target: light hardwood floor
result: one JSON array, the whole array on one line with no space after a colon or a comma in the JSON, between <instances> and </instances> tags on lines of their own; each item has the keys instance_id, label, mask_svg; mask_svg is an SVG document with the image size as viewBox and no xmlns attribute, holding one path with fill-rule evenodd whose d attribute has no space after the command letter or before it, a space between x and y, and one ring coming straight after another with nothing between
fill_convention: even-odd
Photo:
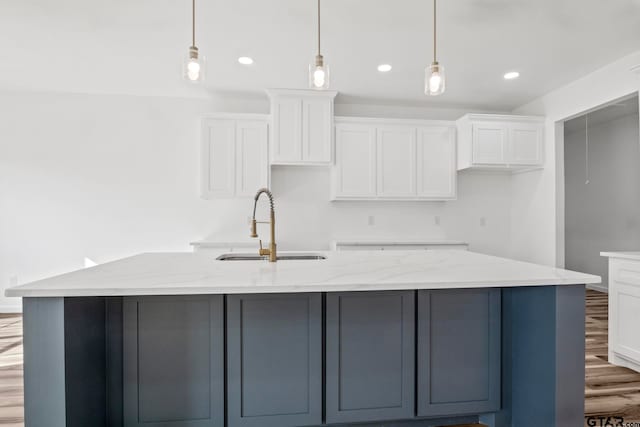
<instances>
[{"instance_id":1,"label":"light hardwood floor","mask_svg":"<svg viewBox=\"0 0 640 427\"><path fill-rule=\"evenodd\" d=\"M587 415L598 416L623 416L626 422L640 422L640 374L627 368L617 367L607 363L608 357L608 302L607 295L599 292L587 290L586 321L586 405L585 410Z\"/></svg>"},{"instance_id":2,"label":"light hardwood floor","mask_svg":"<svg viewBox=\"0 0 640 427\"><path fill-rule=\"evenodd\" d=\"M0 314L0 426L5 427L23 427L23 369L22 358L23 354L22 339L22 320L20 315L6 315Z\"/></svg>"},{"instance_id":3,"label":"light hardwood floor","mask_svg":"<svg viewBox=\"0 0 640 427\"><path fill-rule=\"evenodd\" d=\"M586 315L586 415L624 416L626 422L640 422L640 374L625 368L616 367L607 363L607 341L608 337L607 322L607 295L593 291L587 291ZM0 315L0 427L23 427L22 344L22 320L20 315Z\"/></svg>"}]
</instances>

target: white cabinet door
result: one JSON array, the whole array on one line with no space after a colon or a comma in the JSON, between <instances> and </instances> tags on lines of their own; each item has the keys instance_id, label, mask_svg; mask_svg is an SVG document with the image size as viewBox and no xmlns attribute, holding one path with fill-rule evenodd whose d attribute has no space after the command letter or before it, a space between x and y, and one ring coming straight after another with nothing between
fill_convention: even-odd
<instances>
[{"instance_id":1,"label":"white cabinet door","mask_svg":"<svg viewBox=\"0 0 640 427\"><path fill-rule=\"evenodd\" d=\"M268 159L268 143L267 141L268 129L267 123L263 121L243 120L238 120L236 127L236 195L241 196L253 196L259 188L268 187L269 166Z\"/></svg>"},{"instance_id":2,"label":"white cabinet door","mask_svg":"<svg viewBox=\"0 0 640 427\"><path fill-rule=\"evenodd\" d=\"M234 120L220 119L208 119L203 121L202 150L202 197L207 198L224 197L233 196L235 192L235 178L234 174L235 168L235 140L236 124Z\"/></svg>"},{"instance_id":3,"label":"white cabinet door","mask_svg":"<svg viewBox=\"0 0 640 427\"><path fill-rule=\"evenodd\" d=\"M486 123L475 123L472 127L472 155L474 164L504 164L505 160L507 133L507 127L505 124L496 122L488 122Z\"/></svg>"},{"instance_id":4,"label":"white cabinet door","mask_svg":"<svg viewBox=\"0 0 640 427\"><path fill-rule=\"evenodd\" d=\"M272 148L272 159L273 163L301 162L302 158L302 100L298 97L292 97L284 96L278 98L272 102L273 127Z\"/></svg>"},{"instance_id":5,"label":"white cabinet door","mask_svg":"<svg viewBox=\"0 0 640 427\"><path fill-rule=\"evenodd\" d=\"M334 198L346 197L361 198L376 196L376 154L375 127L364 125L338 124L336 128L336 165L334 169L334 182L333 186Z\"/></svg>"},{"instance_id":6,"label":"white cabinet door","mask_svg":"<svg viewBox=\"0 0 640 427\"><path fill-rule=\"evenodd\" d=\"M456 178L457 174L456 159L456 147L455 128L444 126L440 127L430 127L418 128L417 149L417 193L419 197L440 199L455 198L456 194Z\"/></svg>"},{"instance_id":7,"label":"white cabinet door","mask_svg":"<svg viewBox=\"0 0 640 427\"><path fill-rule=\"evenodd\" d=\"M267 91L271 100L272 127L271 158L271 163L278 165L330 165L333 161L333 104L337 92L331 91L298 90L286 89L272 89Z\"/></svg>"},{"instance_id":8,"label":"white cabinet door","mask_svg":"<svg viewBox=\"0 0 640 427\"><path fill-rule=\"evenodd\" d=\"M640 335L638 328L640 321L640 262L628 260L610 259L609 302L609 315L610 319L609 330L610 363L625 365L624 361L616 360L617 356L621 356L634 363L634 370L640 365Z\"/></svg>"},{"instance_id":9,"label":"white cabinet door","mask_svg":"<svg viewBox=\"0 0 640 427\"><path fill-rule=\"evenodd\" d=\"M544 127L538 124L517 123L519 124L509 124L509 139L506 162L510 164L525 165L539 165L543 163L542 157L543 141L543 135Z\"/></svg>"},{"instance_id":10,"label":"white cabinet door","mask_svg":"<svg viewBox=\"0 0 640 427\"><path fill-rule=\"evenodd\" d=\"M637 283L633 285L618 282L614 284L614 291L610 294L610 298L614 299L615 303L616 311L613 315L615 318L614 327L615 339L615 346L613 350L616 354L626 357L640 364L640 333L638 329L638 325L640 321L640 287Z\"/></svg>"},{"instance_id":11,"label":"white cabinet door","mask_svg":"<svg viewBox=\"0 0 640 427\"><path fill-rule=\"evenodd\" d=\"M414 127L395 126L391 127L378 127L377 132L377 172L378 196L385 197L410 197L416 195L416 131Z\"/></svg>"},{"instance_id":12,"label":"white cabinet door","mask_svg":"<svg viewBox=\"0 0 640 427\"><path fill-rule=\"evenodd\" d=\"M325 98L309 98L302 101L303 114L302 121L302 160L311 163L329 163L332 161L333 131L333 100Z\"/></svg>"}]
</instances>

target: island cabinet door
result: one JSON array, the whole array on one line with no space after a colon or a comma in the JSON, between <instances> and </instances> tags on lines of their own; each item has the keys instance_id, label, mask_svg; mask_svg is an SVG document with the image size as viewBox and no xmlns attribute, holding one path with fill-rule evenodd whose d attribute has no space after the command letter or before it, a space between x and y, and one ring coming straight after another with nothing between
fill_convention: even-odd
<instances>
[{"instance_id":1,"label":"island cabinet door","mask_svg":"<svg viewBox=\"0 0 640 427\"><path fill-rule=\"evenodd\" d=\"M145 296L125 298L123 302L123 405L124 427L224 427L224 317L222 296Z\"/></svg>"},{"instance_id":2,"label":"island cabinet door","mask_svg":"<svg viewBox=\"0 0 640 427\"><path fill-rule=\"evenodd\" d=\"M418 291L418 313L417 392L418 416L437 416L458 414L477 414L496 411L500 409L501 323L501 289L468 289L456 290Z\"/></svg>"},{"instance_id":3,"label":"island cabinet door","mask_svg":"<svg viewBox=\"0 0 640 427\"><path fill-rule=\"evenodd\" d=\"M344 423L414 418L415 373L415 291L394 292L355 292L327 294L326 308L326 423Z\"/></svg>"},{"instance_id":4,"label":"island cabinet door","mask_svg":"<svg viewBox=\"0 0 640 427\"><path fill-rule=\"evenodd\" d=\"M322 299L319 293L290 294L232 295L227 297L227 375L228 427L279 427L314 426L322 424Z\"/></svg>"}]
</instances>

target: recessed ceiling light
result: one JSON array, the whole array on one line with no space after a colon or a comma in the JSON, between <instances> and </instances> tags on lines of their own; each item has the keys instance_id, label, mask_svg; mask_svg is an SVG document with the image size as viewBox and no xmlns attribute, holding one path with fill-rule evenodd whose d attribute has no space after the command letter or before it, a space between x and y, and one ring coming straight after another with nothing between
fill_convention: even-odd
<instances>
[{"instance_id":1,"label":"recessed ceiling light","mask_svg":"<svg viewBox=\"0 0 640 427\"><path fill-rule=\"evenodd\" d=\"M254 63L254 61L251 57L243 56L238 58L238 62L243 65L250 65Z\"/></svg>"},{"instance_id":2,"label":"recessed ceiling light","mask_svg":"<svg viewBox=\"0 0 640 427\"><path fill-rule=\"evenodd\" d=\"M512 80L518 78L520 75L520 73L516 71L512 71L504 74L504 79L508 80Z\"/></svg>"},{"instance_id":3,"label":"recessed ceiling light","mask_svg":"<svg viewBox=\"0 0 640 427\"><path fill-rule=\"evenodd\" d=\"M391 71L392 67L390 64L380 64L382 65L378 65L377 70L384 73Z\"/></svg>"}]
</instances>

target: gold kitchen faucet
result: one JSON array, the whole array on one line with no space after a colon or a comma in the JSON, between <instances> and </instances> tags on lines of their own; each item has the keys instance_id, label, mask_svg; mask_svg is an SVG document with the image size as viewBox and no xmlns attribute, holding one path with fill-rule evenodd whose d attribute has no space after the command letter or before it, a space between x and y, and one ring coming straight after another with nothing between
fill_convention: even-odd
<instances>
[{"instance_id":1,"label":"gold kitchen faucet","mask_svg":"<svg viewBox=\"0 0 640 427\"><path fill-rule=\"evenodd\" d=\"M262 240L260 240L260 244L259 255L264 256L268 256L270 262L277 262L277 254L275 236L275 218L274 201L273 196L270 190L266 188L260 188L256 194L254 200L254 204L253 215L251 225L251 232L250 237L254 238L258 238L257 229L257 223L266 223L270 224L270 241L268 249L263 249L262 244ZM256 213L257 203L260 197L263 193L266 194L270 202L270 221L256 221Z\"/></svg>"}]
</instances>

